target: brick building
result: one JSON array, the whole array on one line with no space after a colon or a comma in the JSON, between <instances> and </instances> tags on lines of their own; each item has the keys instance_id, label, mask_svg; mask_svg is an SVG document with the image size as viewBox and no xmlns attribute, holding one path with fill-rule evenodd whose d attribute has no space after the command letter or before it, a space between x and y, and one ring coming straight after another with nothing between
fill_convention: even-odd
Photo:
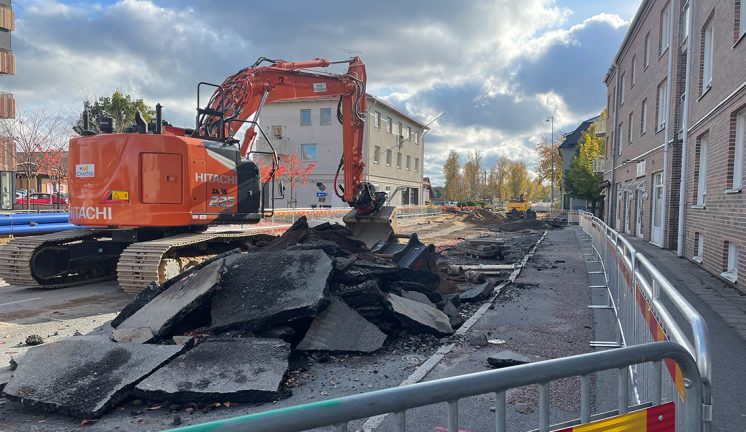
<instances>
[{"instance_id":1,"label":"brick building","mask_svg":"<svg viewBox=\"0 0 746 432\"><path fill-rule=\"evenodd\" d=\"M692 56L689 89L686 148L686 188L684 208L683 253L685 257L701 264L707 270L734 284L742 291L746 291L743 278L746 274L746 207L743 192L744 141L746 136L746 31L746 1L697 0L692 4L690 42Z\"/></svg>"},{"instance_id":2,"label":"brick building","mask_svg":"<svg viewBox=\"0 0 746 432\"><path fill-rule=\"evenodd\" d=\"M14 185L15 173L15 145L9 138L0 136L0 210L12 209L15 201ZM15 75L15 56L12 50L11 41L11 33L14 29L14 16L10 0L0 0L0 75ZM0 91L0 119L15 119L15 101L12 94Z\"/></svg>"},{"instance_id":3,"label":"brick building","mask_svg":"<svg viewBox=\"0 0 746 432\"><path fill-rule=\"evenodd\" d=\"M679 255L702 264L705 269L742 289L738 280L738 273L746 274L746 263L741 252L746 248L746 214L742 192L744 153L743 148L746 137L746 24L746 0L643 0L605 80L608 89L609 129L604 178L607 182L607 220L622 233L638 236L662 247L676 250Z\"/></svg>"}]
</instances>

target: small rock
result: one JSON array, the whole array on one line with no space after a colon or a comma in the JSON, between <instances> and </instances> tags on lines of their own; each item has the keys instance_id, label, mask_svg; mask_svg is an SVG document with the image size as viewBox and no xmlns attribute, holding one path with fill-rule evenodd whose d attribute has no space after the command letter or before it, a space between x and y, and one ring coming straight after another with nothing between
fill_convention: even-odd
<instances>
[{"instance_id":1,"label":"small rock","mask_svg":"<svg viewBox=\"0 0 746 432\"><path fill-rule=\"evenodd\" d=\"M488 341L486 335L482 334L483 335L478 335L474 336L469 340L469 344L472 346L483 347L488 346Z\"/></svg>"},{"instance_id":2,"label":"small rock","mask_svg":"<svg viewBox=\"0 0 746 432\"><path fill-rule=\"evenodd\" d=\"M11 371L15 371L18 366L18 363L11 357L10 361L9 362L10 367L9 365Z\"/></svg>"},{"instance_id":3,"label":"small rock","mask_svg":"<svg viewBox=\"0 0 746 432\"><path fill-rule=\"evenodd\" d=\"M500 368L514 366L533 362L532 360L526 356L512 351L507 350L505 351L500 351L497 355L488 357L488 362L491 367L496 368Z\"/></svg>"},{"instance_id":4,"label":"small rock","mask_svg":"<svg viewBox=\"0 0 746 432\"><path fill-rule=\"evenodd\" d=\"M176 415L173 419L173 425L178 426L182 424L182 421L180 416Z\"/></svg>"},{"instance_id":5,"label":"small rock","mask_svg":"<svg viewBox=\"0 0 746 432\"><path fill-rule=\"evenodd\" d=\"M33 335L28 336L25 341L26 345L33 346L39 345L44 343L44 339L39 335L35 334L31 334Z\"/></svg>"},{"instance_id":6,"label":"small rock","mask_svg":"<svg viewBox=\"0 0 746 432\"><path fill-rule=\"evenodd\" d=\"M173 336L172 338L173 342L177 345L187 345L191 344L194 340L194 336L183 335L179 335L177 336Z\"/></svg>"}]
</instances>

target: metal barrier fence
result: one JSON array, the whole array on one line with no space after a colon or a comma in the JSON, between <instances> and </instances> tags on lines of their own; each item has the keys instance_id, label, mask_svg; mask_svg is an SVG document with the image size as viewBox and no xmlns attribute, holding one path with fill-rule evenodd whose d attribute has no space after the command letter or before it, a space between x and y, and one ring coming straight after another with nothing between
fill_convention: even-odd
<instances>
[{"instance_id":1,"label":"metal barrier fence","mask_svg":"<svg viewBox=\"0 0 746 432\"><path fill-rule=\"evenodd\" d=\"M711 400L711 371L710 356L707 343L707 327L700 314L691 306L671 283L656 269L644 255L636 251L630 242L598 218L587 212L582 212L579 224L589 239L605 275L606 284L591 287L606 290L607 305L593 305L598 308L607 309L612 313L617 328L616 341L596 342L594 346L619 347L628 347L656 341L672 341L684 347L695 359L702 381L693 385L702 386L702 410L704 421L703 431L709 431L712 413ZM637 403L644 403L660 397L665 401L673 401L678 404L685 400L686 383L678 367L670 361L666 361L666 370L663 374L662 396L656 383L660 378L662 372L658 367L650 365L635 365L629 369L632 396ZM688 326L688 333L681 328L680 322Z\"/></svg>"},{"instance_id":2,"label":"metal barrier fence","mask_svg":"<svg viewBox=\"0 0 746 432\"><path fill-rule=\"evenodd\" d=\"M581 212L576 210L572 210L567 212L567 218L568 224L575 224L575 225L579 224L580 220Z\"/></svg>"},{"instance_id":3,"label":"metal barrier fence","mask_svg":"<svg viewBox=\"0 0 746 432\"><path fill-rule=\"evenodd\" d=\"M539 432L557 431L570 432L575 425L594 423L598 428L582 430L609 431L642 431L646 430L673 431L674 422L681 424L676 430L680 432L702 432L702 386L696 385L701 379L697 365L687 349L673 342L657 342L647 344L550 360L507 368L430 381L238 417L176 429L181 432L234 431L256 431L293 432L331 426L338 432L347 431L349 422L383 414L393 414L393 430L404 432L407 427L407 410L439 403L447 403L447 431L459 432L459 400L483 394L494 394L495 403L494 431L507 432L506 415L506 390L539 384ZM628 381L627 369L631 365L651 363L660 369L662 360L676 365L687 385L683 386L683 400L676 408L672 403L662 404L660 397L640 410L630 403L626 389ZM580 420L560 425L550 426L550 383L556 380L580 376L581 380ZM595 416L591 409L591 375L606 370L615 370L619 377L618 410ZM630 429L640 421L654 428Z\"/></svg>"}]
</instances>

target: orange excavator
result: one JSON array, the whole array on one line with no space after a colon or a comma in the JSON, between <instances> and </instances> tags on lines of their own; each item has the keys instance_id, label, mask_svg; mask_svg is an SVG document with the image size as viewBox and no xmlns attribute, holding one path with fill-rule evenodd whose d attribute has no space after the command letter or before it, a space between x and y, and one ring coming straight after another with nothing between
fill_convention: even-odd
<instances>
[{"instance_id":1,"label":"orange excavator","mask_svg":"<svg viewBox=\"0 0 746 432\"><path fill-rule=\"evenodd\" d=\"M117 277L120 286L127 292L137 293L152 281L163 282L205 258L239 246L251 235L245 231L220 231L206 227L218 224L251 224L273 214L278 156L258 123L263 106L275 101L316 97L340 97L336 115L342 126L343 149L334 187L336 194L353 208L343 219L355 234L371 245L392 235L393 208L384 206L387 194L376 191L372 184L363 181L363 135L366 112L366 71L361 59L356 57L340 62L319 59L297 62L261 58L254 64L229 77L220 85L202 82L197 85L197 113L195 129L176 128L162 120L162 107L157 105L154 123L147 124L138 112L135 124L122 133L114 133L111 118L97 119L100 133L91 131L86 112L80 135L69 142L70 222L87 228L17 239L0 249L4 265L0 270L0 277L12 284L41 287L61 287ZM345 74L325 73L308 69L324 68L344 62L349 68ZM252 144L259 134L264 137L269 150L254 149ZM209 88L212 94L205 105L201 105L200 94ZM242 127L246 131L242 141L234 138ZM261 176L258 164L263 161L267 172ZM342 184L337 183L340 172L343 176Z\"/></svg>"}]
</instances>

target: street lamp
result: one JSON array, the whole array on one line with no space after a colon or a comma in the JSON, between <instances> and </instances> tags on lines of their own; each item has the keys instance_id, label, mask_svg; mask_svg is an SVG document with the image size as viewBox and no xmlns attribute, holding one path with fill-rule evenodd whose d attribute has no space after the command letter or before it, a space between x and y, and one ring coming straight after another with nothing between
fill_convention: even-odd
<instances>
[{"instance_id":1,"label":"street lamp","mask_svg":"<svg viewBox=\"0 0 746 432\"><path fill-rule=\"evenodd\" d=\"M553 209L554 201L554 177L555 179L554 171L555 167L554 166L554 161L555 161L553 144L554 144L553 134L554 132L554 118L555 117L551 116L546 119L547 122L550 122L551 126L550 154L551 156L551 183L550 189L551 193L551 197L549 213L549 217L551 218Z\"/></svg>"}]
</instances>

